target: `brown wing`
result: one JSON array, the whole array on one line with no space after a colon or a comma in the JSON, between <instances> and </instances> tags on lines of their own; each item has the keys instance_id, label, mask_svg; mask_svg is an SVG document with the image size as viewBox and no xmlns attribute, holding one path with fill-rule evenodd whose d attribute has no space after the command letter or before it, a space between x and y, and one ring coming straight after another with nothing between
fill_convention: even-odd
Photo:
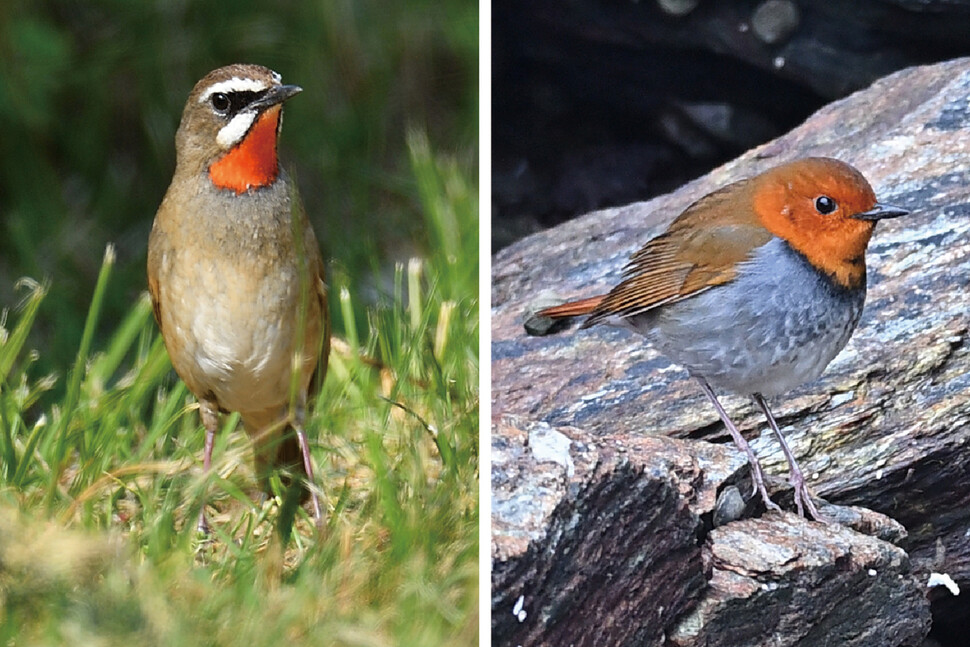
<instances>
[{"instance_id":1,"label":"brown wing","mask_svg":"<svg viewBox=\"0 0 970 647\"><path fill-rule=\"evenodd\" d=\"M593 310L582 327L587 327L612 316L634 316L667 303L675 302L731 280L736 276L738 263L747 259L753 250L768 242L772 236L759 222L750 205L750 184L747 179L729 185L698 200L680 215L663 234L653 239L633 255L624 272L625 279L610 291Z\"/></svg>"},{"instance_id":2,"label":"brown wing","mask_svg":"<svg viewBox=\"0 0 970 647\"><path fill-rule=\"evenodd\" d=\"M157 225L154 222L149 239L147 265L147 274L148 288L152 304L153 312L156 322L160 330L162 326L160 299L160 291L158 277L159 265L161 261L159 251L158 253L159 242L158 237L164 235L156 230Z\"/></svg>"},{"instance_id":3,"label":"brown wing","mask_svg":"<svg viewBox=\"0 0 970 647\"><path fill-rule=\"evenodd\" d=\"M328 303L328 285L326 281L325 266L312 224L310 222L295 182L290 182L291 216L296 219L300 226L308 265L308 271L311 282L309 299L315 298L320 311L321 323L318 358L309 382L309 394L317 394L322 387L328 370L331 341L331 324Z\"/></svg>"},{"instance_id":4,"label":"brown wing","mask_svg":"<svg viewBox=\"0 0 970 647\"><path fill-rule=\"evenodd\" d=\"M159 289L157 279L153 276L149 275L148 280L148 288L151 299L154 317L160 329L161 327L161 315L159 297Z\"/></svg>"},{"instance_id":5,"label":"brown wing","mask_svg":"<svg viewBox=\"0 0 970 647\"><path fill-rule=\"evenodd\" d=\"M316 394L322 386L327 373L331 342L331 326L328 302L328 286L326 282L323 259L318 254L315 260L316 270L314 277L316 290L315 295L319 302L322 319L322 338L321 351L315 372L311 379L310 392Z\"/></svg>"}]
</instances>

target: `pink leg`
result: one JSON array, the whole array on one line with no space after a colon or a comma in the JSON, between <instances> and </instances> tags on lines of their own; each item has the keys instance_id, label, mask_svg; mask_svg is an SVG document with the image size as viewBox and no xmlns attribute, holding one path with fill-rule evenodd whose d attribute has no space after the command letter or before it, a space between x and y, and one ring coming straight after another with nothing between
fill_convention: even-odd
<instances>
[{"instance_id":1,"label":"pink leg","mask_svg":"<svg viewBox=\"0 0 970 647\"><path fill-rule=\"evenodd\" d=\"M752 476L756 490L761 496L767 509L780 511L780 507L771 500L766 490L763 472L756 456L750 446L745 440L725 411L707 381L698 376L694 376L709 399L714 406L733 439L737 447L746 454L751 467Z\"/></svg>"},{"instance_id":2,"label":"pink leg","mask_svg":"<svg viewBox=\"0 0 970 647\"><path fill-rule=\"evenodd\" d=\"M794 489L794 495L797 511L800 516L805 517L805 510L807 510L811 517L816 520L823 520L812 499L803 474L790 447L781 432L763 396L756 392L753 397L765 414L771 428L778 439L790 468L790 482Z\"/></svg>"},{"instance_id":3,"label":"pink leg","mask_svg":"<svg viewBox=\"0 0 970 647\"><path fill-rule=\"evenodd\" d=\"M206 434L205 439L204 455L203 459L204 463L204 472L207 476L211 468L211 457L213 449L214 438L218 425L218 407L213 403L205 400L200 402L200 414ZM197 524L197 531L205 535L209 535L209 527L205 515L205 498L203 497L202 503Z\"/></svg>"},{"instance_id":4,"label":"pink leg","mask_svg":"<svg viewBox=\"0 0 970 647\"><path fill-rule=\"evenodd\" d=\"M305 415L305 405L301 404L297 409L293 426L296 433L302 456L303 463L307 479L307 486L311 495L315 525L320 532L323 528L323 522L320 503L315 487L315 483L314 472L309 447L308 439L304 429Z\"/></svg>"}]
</instances>

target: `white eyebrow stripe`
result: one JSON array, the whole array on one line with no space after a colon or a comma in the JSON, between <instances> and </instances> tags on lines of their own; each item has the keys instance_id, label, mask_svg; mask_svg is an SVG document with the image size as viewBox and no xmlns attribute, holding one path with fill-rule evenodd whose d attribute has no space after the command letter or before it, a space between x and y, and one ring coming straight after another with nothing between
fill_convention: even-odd
<instances>
[{"instance_id":1,"label":"white eyebrow stripe","mask_svg":"<svg viewBox=\"0 0 970 647\"><path fill-rule=\"evenodd\" d=\"M251 92L258 92L266 90L268 86L262 81L250 78L245 78L233 77L233 78L213 84L199 98L200 103L204 102L211 96L216 93L227 93L248 91Z\"/></svg>"},{"instance_id":2,"label":"white eyebrow stripe","mask_svg":"<svg viewBox=\"0 0 970 647\"><path fill-rule=\"evenodd\" d=\"M228 124L221 128L218 133L216 139L218 144L224 149L229 149L239 142L252 125L257 115L256 111L244 111L233 117Z\"/></svg>"}]
</instances>

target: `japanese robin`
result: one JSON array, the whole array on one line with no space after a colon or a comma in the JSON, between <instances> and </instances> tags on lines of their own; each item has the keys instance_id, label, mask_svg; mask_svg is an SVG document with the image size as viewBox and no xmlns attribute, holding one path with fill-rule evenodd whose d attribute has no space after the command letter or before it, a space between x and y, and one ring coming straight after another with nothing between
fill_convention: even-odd
<instances>
[{"instance_id":1,"label":"japanese robin","mask_svg":"<svg viewBox=\"0 0 970 647\"><path fill-rule=\"evenodd\" d=\"M554 318L586 316L583 328L602 322L621 324L645 336L661 353L688 370L714 406L733 439L750 461L755 486L768 509L779 509L767 493L758 459L718 400L714 388L751 396L763 411L787 458L798 514L820 518L801 471L765 400L818 377L849 339L861 315L866 294L865 252L877 220L907 215L907 210L878 202L869 183L858 170L838 160L818 157L800 159L726 186L691 204L663 233L646 243L629 261L623 280L606 294L547 308L537 314Z\"/></svg>"}]
</instances>

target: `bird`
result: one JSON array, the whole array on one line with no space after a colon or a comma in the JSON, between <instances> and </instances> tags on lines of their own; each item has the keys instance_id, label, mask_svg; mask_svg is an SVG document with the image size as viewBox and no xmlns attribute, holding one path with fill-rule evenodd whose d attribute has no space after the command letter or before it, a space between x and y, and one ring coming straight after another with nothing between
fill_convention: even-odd
<instances>
[{"instance_id":1,"label":"bird","mask_svg":"<svg viewBox=\"0 0 970 647\"><path fill-rule=\"evenodd\" d=\"M237 412L254 448L255 471L264 491L270 492L268 479L274 469L289 468L303 480L303 497L309 489L315 523L321 528L322 518L305 427L308 393L313 375L321 385L326 374L330 333L324 265L316 238L294 184L279 163L277 150L283 103L303 90L299 86L283 84L280 74L257 64L234 64L215 69L198 81L188 96L175 137L176 163L173 177L157 211L149 238L147 261L148 286L155 317L174 369L197 400L205 435L203 466L208 474L220 413ZM196 529L208 535L204 500Z\"/></svg>"},{"instance_id":2,"label":"bird","mask_svg":"<svg viewBox=\"0 0 970 647\"><path fill-rule=\"evenodd\" d=\"M769 511L781 509L769 498L759 460L719 401L714 389L751 397L764 414L787 459L798 514L822 521L802 472L766 401L817 378L847 343L861 316L867 289L865 253L877 221L908 215L908 210L880 202L862 173L846 162L824 157L806 157L776 166L757 175L728 184L691 204L661 233L631 255L620 282L607 293L546 308L536 314L554 320L585 315L582 329L602 323L624 326L644 336L664 356L687 369L711 403L737 446L748 457L755 489Z\"/></svg>"}]
</instances>

